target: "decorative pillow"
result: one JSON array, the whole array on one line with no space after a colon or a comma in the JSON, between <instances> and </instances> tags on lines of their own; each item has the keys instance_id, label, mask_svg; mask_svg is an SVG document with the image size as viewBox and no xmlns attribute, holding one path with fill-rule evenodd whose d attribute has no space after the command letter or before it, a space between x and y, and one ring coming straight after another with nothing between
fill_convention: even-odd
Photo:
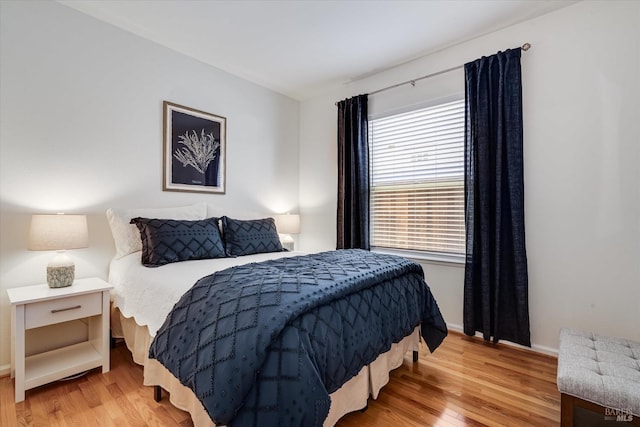
<instances>
[{"instance_id":1,"label":"decorative pillow","mask_svg":"<svg viewBox=\"0 0 640 427\"><path fill-rule=\"evenodd\" d=\"M181 207L169 208L123 209L116 209L112 208L108 209L106 213L115 243L116 251L115 258L117 259L129 254L142 250L142 246L140 234L136 226L130 223L131 219L136 217L155 218L161 218L181 220L196 220L205 219L207 214L207 207L206 203L202 202L193 205Z\"/></svg>"},{"instance_id":2,"label":"decorative pillow","mask_svg":"<svg viewBox=\"0 0 640 427\"><path fill-rule=\"evenodd\" d=\"M217 258L225 258L225 252L219 229L217 218L210 218L203 220L190 221L186 220L171 220L142 218L138 217L131 220L131 223L136 225L140 232L142 244L142 264L148 267L155 267L179 261Z\"/></svg>"},{"instance_id":3,"label":"decorative pillow","mask_svg":"<svg viewBox=\"0 0 640 427\"><path fill-rule=\"evenodd\" d=\"M277 231L274 219L269 218L254 220L238 220L223 216L221 219L223 234L227 256L233 257L234 256L271 252L279 252L283 251Z\"/></svg>"}]
</instances>

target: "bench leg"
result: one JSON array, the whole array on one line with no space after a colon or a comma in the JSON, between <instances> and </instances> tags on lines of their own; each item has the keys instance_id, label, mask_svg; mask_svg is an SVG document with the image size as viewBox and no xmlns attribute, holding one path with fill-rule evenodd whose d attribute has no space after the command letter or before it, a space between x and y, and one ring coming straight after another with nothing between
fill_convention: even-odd
<instances>
[{"instance_id":1,"label":"bench leg","mask_svg":"<svg viewBox=\"0 0 640 427\"><path fill-rule=\"evenodd\" d=\"M418 351L413 351L413 362L418 362L418 358L419 354Z\"/></svg>"},{"instance_id":2,"label":"bench leg","mask_svg":"<svg viewBox=\"0 0 640 427\"><path fill-rule=\"evenodd\" d=\"M154 401L156 402L160 402L162 398L162 389L159 385L155 385L154 388Z\"/></svg>"},{"instance_id":3,"label":"bench leg","mask_svg":"<svg viewBox=\"0 0 640 427\"><path fill-rule=\"evenodd\" d=\"M573 427L573 415L574 399L572 396L562 393L561 396L561 427Z\"/></svg>"}]
</instances>

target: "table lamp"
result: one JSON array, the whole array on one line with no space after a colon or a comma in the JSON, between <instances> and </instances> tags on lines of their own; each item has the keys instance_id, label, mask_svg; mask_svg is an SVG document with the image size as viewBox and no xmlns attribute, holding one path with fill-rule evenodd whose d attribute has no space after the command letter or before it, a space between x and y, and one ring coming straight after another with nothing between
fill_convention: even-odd
<instances>
[{"instance_id":1,"label":"table lamp","mask_svg":"<svg viewBox=\"0 0 640 427\"><path fill-rule=\"evenodd\" d=\"M294 249L294 241L290 234L300 234L300 216L296 214L283 214L281 215L276 215L276 227L279 234L281 234L281 242L283 247L288 250L293 251Z\"/></svg>"},{"instance_id":2,"label":"table lamp","mask_svg":"<svg viewBox=\"0 0 640 427\"><path fill-rule=\"evenodd\" d=\"M31 220L29 239L29 250L40 251L56 250L57 253L47 266L47 282L50 288L57 288L69 286L73 283L75 274L75 266L73 260L65 253L67 249L88 248L88 232L86 215L44 214L33 214Z\"/></svg>"}]
</instances>

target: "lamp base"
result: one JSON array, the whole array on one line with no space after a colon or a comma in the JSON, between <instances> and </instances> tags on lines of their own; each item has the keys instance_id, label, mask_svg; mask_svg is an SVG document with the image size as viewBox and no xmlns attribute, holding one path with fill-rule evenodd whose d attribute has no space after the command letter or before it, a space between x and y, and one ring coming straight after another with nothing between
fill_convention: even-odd
<instances>
[{"instance_id":1,"label":"lamp base","mask_svg":"<svg viewBox=\"0 0 640 427\"><path fill-rule=\"evenodd\" d=\"M73 283L75 274L75 266L71 266L61 267L47 267L47 282L50 288L58 288L70 286Z\"/></svg>"},{"instance_id":2,"label":"lamp base","mask_svg":"<svg viewBox=\"0 0 640 427\"><path fill-rule=\"evenodd\" d=\"M282 242L281 244L284 249L291 252L295 250L294 246L294 242Z\"/></svg>"},{"instance_id":3,"label":"lamp base","mask_svg":"<svg viewBox=\"0 0 640 427\"><path fill-rule=\"evenodd\" d=\"M75 266L72 260L63 252L59 252L50 262L47 267L47 283L50 288L58 288L71 286L74 280L75 274Z\"/></svg>"},{"instance_id":4,"label":"lamp base","mask_svg":"<svg viewBox=\"0 0 640 427\"><path fill-rule=\"evenodd\" d=\"M281 236L281 243L282 247L288 251L294 251L294 241L292 237L288 234L285 234Z\"/></svg>"}]
</instances>

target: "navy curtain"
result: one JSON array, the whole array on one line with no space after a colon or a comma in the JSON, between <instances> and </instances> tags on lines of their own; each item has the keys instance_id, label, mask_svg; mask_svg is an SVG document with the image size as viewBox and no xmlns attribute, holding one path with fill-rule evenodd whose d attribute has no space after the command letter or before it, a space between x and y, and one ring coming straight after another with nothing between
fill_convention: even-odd
<instances>
[{"instance_id":1,"label":"navy curtain","mask_svg":"<svg viewBox=\"0 0 640 427\"><path fill-rule=\"evenodd\" d=\"M353 248L370 249L369 236L369 164L368 141L368 96L364 94L338 102L338 189L337 212L337 249L349 249Z\"/></svg>"},{"instance_id":2,"label":"navy curtain","mask_svg":"<svg viewBox=\"0 0 640 427\"><path fill-rule=\"evenodd\" d=\"M485 340L497 342L501 339L530 346L530 334L528 304L528 280L524 222L523 135L521 69L520 63L521 49L517 48L465 64L466 92L465 182L466 257L464 292L464 332L469 336L481 331Z\"/></svg>"}]
</instances>

